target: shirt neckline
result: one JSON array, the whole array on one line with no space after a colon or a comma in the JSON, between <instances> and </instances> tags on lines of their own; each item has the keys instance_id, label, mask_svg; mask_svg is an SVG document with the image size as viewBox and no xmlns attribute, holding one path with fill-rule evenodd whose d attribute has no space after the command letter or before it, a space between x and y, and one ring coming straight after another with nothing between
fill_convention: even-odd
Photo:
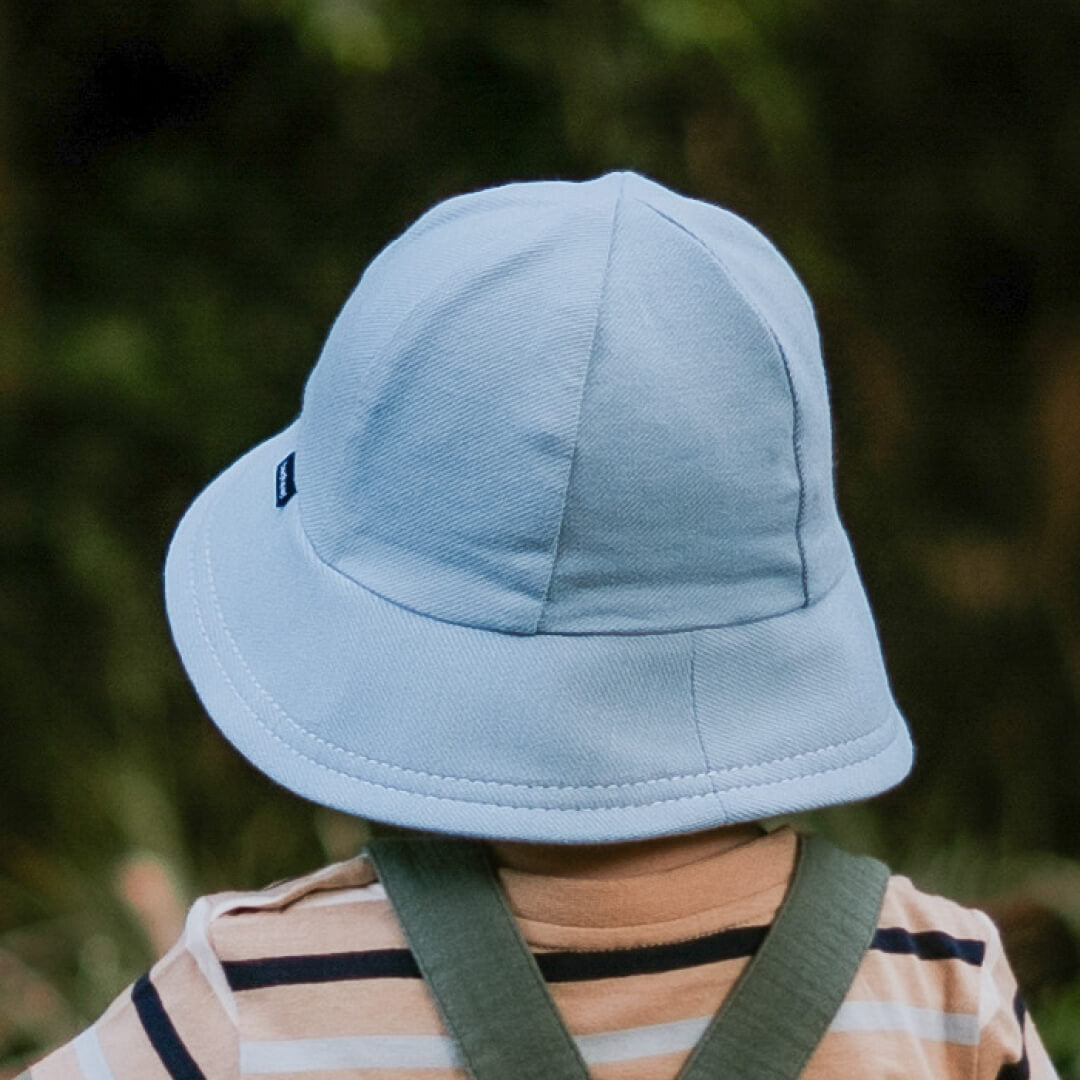
<instances>
[{"instance_id":1,"label":"shirt neckline","mask_svg":"<svg viewBox=\"0 0 1080 1080\"><path fill-rule=\"evenodd\" d=\"M689 920L699 924L701 916L728 908L786 884L794 866L798 835L788 826L736 847L672 869L620 878L593 879L530 873L502 867L498 872L512 910L519 919L542 926L590 929L660 926Z\"/></svg>"}]
</instances>

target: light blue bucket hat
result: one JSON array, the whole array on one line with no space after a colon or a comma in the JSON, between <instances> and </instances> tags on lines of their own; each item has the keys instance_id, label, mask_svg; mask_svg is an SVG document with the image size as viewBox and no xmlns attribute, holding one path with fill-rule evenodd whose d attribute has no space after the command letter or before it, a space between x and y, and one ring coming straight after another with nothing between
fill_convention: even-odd
<instances>
[{"instance_id":1,"label":"light blue bucket hat","mask_svg":"<svg viewBox=\"0 0 1080 1080\"><path fill-rule=\"evenodd\" d=\"M626 172L583 183L523 182L453 198L431 209L372 262L336 320L308 383L298 420L229 467L195 501L178 528L165 565L168 615L182 659L212 719L250 761L293 792L338 809L401 826L485 837L552 842L618 841L678 833L868 797L898 783L911 767L911 740L890 692L871 615L835 505L826 383L812 307L795 274L767 240L739 217Z\"/></svg>"}]
</instances>

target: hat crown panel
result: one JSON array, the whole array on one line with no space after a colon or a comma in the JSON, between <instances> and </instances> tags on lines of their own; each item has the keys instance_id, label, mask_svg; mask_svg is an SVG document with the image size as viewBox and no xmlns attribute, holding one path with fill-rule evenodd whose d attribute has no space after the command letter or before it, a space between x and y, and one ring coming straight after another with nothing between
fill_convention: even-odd
<instances>
[{"instance_id":1,"label":"hat crown panel","mask_svg":"<svg viewBox=\"0 0 1080 1080\"><path fill-rule=\"evenodd\" d=\"M832 434L827 384L817 325L810 297L789 264L764 235L734 214L701 201L683 197L649 181L642 181L649 189L646 199L659 210L670 214L695 235L722 264L741 294L768 327L783 355L795 414L797 452L802 485L802 501L799 535L803 552L807 595L812 602L828 591L840 576L848 558L848 543L837 512L833 479Z\"/></svg>"},{"instance_id":2,"label":"hat crown panel","mask_svg":"<svg viewBox=\"0 0 1080 1080\"><path fill-rule=\"evenodd\" d=\"M680 222L682 206L654 205L652 185L631 184L618 215L600 320L583 405L576 457L553 577L540 628L552 632L643 631L722 625L781 614L804 603L802 556L797 535L802 495L794 445L795 413L784 357L765 313L745 293L738 274ZM750 247L738 262L761 259L764 245L757 232L735 217L711 208L706 222L721 252ZM791 294L790 282L779 281L766 299L770 305L806 303Z\"/></svg>"},{"instance_id":3,"label":"hat crown panel","mask_svg":"<svg viewBox=\"0 0 1080 1080\"><path fill-rule=\"evenodd\" d=\"M564 184L539 185L529 199L514 198L509 188L454 199L429 212L374 260L337 319L306 389L296 461L303 528L325 562L377 593L415 611L456 623L512 632L532 632L547 588L576 431L581 390L592 342L609 241L614 185L601 180L560 198Z\"/></svg>"}]
</instances>

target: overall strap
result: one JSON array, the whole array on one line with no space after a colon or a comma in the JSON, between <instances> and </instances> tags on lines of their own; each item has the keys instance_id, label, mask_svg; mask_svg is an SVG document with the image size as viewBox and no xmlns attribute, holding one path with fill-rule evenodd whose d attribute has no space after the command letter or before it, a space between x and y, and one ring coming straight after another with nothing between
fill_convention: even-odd
<instances>
[{"instance_id":1,"label":"overall strap","mask_svg":"<svg viewBox=\"0 0 1080 1080\"><path fill-rule=\"evenodd\" d=\"M586 1080L589 1072L556 1010L532 954L520 936L485 849L479 844L422 839L377 839L368 847L423 975L437 1003L472 1080ZM769 933L681 1071L678 1080L795 1080L826 1031L843 1000L875 932L889 870L876 860L848 855L817 836L804 837L792 882Z\"/></svg>"},{"instance_id":2,"label":"overall strap","mask_svg":"<svg viewBox=\"0 0 1080 1080\"><path fill-rule=\"evenodd\" d=\"M763 943L725 1001L680 1074L679 1080L791 1080L799 1076L841 1006L875 931L889 875L888 868L874 859L849 855L816 835L801 838L799 859L789 890Z\"/></svg>"},{"instance_id":3,"label":"overall strap","mask_svg":"<svg viewBox=\"0 0 1080 1080\"><path fill-rule=\"evenodd\" d=\"M559 1016L532 954L520 935L485 849L479 844L438 840L377 838L370 843L369 851L417 962L458 1049L462 1064L473 1080L588 1080L588 1071L573 1040Z\"/></svg>"}]
</instances>

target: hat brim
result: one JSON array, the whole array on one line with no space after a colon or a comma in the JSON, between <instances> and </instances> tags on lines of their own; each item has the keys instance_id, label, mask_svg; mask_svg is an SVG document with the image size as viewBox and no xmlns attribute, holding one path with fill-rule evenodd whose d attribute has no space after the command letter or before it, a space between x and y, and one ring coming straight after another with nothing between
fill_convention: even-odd
<instances>
[{"instance_id":1,"label":"hat brim","mask_svg":"<svg viewBox=\"0 0 1080 1080\"><path fill-rule=\"evenodd\" d=\"M871 617L853 561L829 593L809 607L740 625L651 634L508 634L438 621L386 600L323 562L307 541L298 513L301 493L281 508L275 503L275 469L296 446L295 426L256 447L217 478L189 508L171 544L165 571L168 618L183 662L209 714L228 739L259 769L301 796L349 813L408 827L482 837L572 843L621 841L678 833L864 798L896 784L910 769L913 749L889 690Z\"/></svg>"}]
</instances>

